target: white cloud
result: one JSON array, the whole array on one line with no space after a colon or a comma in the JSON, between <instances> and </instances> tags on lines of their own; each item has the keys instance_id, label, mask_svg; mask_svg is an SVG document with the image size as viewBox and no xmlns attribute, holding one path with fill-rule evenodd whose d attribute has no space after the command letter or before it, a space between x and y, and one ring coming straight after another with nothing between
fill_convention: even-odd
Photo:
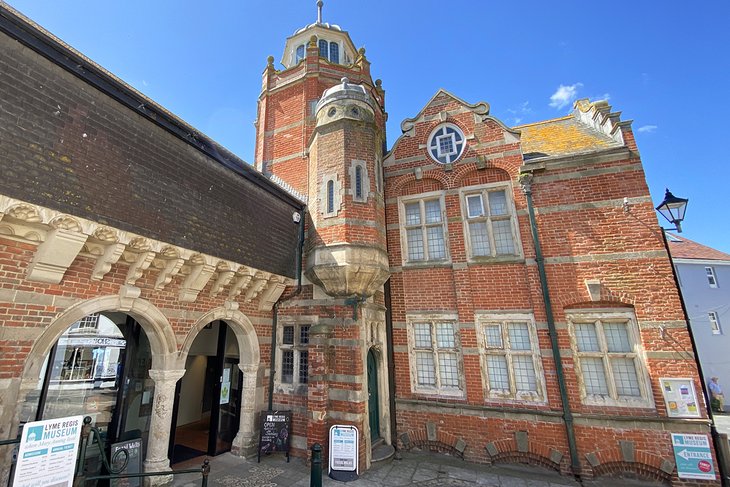
<instances>
[{"instance_id":1,"label":"white cloud","mask_svg":"<svg viewBox=\"0 0 730 487\"><path fill-rule=\"evenodd\" d=\"M658 126L654 125L645 125L638 128L637 131L641 133L651 133L655 132L658 128Z\"/></svg>"},{"instance_id":2,"label":"white cloud","mask_svg":"<svg viewBox=\"0 0 730 487\"><path fill-rule=\"evenodd\" d=\"M550 100L549 106L558 109L562 108L566 106L576 99L577 95L578 89L582 87L582 83L579 82L572 85L560 85L554 94L550 96Z\"/></svg>"},{"instance_id":3,"label":"white cloud","mask_svg":"<svg viewBox=\"0 0 730 487\"><path fill-rule=\"evenodd\" d=\"M516 125L520 124L524 118L524 116L532 113L532 109L529 105L529 101L524 101L514 108L508 108L507 112L513 115L513 124Z\"/></svg>"},{"instance_id":4,"label":"white cloud","mask_svg":"<svg viewBox=\"0 0 730 487\"><path fill-rule=\"evenodd\" d=\"M588 98L592 101L609 101L611 97L609 93L603 93L605 94L590 97Z\"/></svg>"}]
</instances>

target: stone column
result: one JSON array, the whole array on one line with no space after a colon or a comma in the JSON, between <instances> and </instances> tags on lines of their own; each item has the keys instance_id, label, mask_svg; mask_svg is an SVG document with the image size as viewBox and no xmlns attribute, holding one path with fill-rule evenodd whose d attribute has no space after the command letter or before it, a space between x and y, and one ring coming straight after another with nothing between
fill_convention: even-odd
<instances>
[{"instance_id":1,"label":"stone column","mask_svg":"<svg viewBox=\"0 0 730 487\"><path fill-rule=\"evenodd\" d=\"M171 470L168 455L169 440L176 383L184 374L186 370L167 370L153 369L148 372L155 383L152 414L147 449L147 454L144 463L144 470L158 472ZM161 485L171 481L171 476L149 477L150 485Z\"/></svg>"},{"instance_id":2,"label":"stone column","mask_svg":"<svg viewBox=\"0 0 730 487\"><path fill-rule=\"evenodd\" d=\"M256 430L256 419L257 403L260 396L258 389L259 377L259 370L260 366L257 364L238 364L243 375L241 395L240 418L239 430L233 442L232 449L233 454L241 456L247 456L252 455L256 451L258 438Z\"/></svg>"}]
</instances>

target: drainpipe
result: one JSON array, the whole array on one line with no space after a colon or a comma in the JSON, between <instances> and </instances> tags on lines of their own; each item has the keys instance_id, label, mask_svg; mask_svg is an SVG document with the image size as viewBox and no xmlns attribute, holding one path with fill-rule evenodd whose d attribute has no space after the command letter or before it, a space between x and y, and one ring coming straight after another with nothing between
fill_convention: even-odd
<instances>
[{"instance_id":1,"label":"drainpipe","mask_svg":"<svg viewBox=\"0 0 730 487\"><path fill-rule=\"evenodd\" d=\"M294 213L294 222L299 224L299 236L296 257L297 287L293 293L285 298L279 298L273 307L271 343L270 375L269 379L268 410L273 410L273 399L276 356L277 331L278 319L278 311L280 304L293 298L302 292L302 273L303 251L305 236L305 208L300 211Z\"/></svg>"},{"instance_id":2,"label":"drainpipe","mask_svg":"<svg viewBox=\"0 0 730 487\"><path fill-rule=\"evenodd\" d=\"M580 483L580 475L581 467L578 454L575 436L573 416L571 412L560 351L552 306L550 298L544 260L542 253L534 209L531 190L532 174L528 173L522 173L519 179L523 191L526 197L531 230L535 252L535 258L538 269L552 351L556 369L557 379L563 410L562 416L566 426L566 432L571 460L571 466L575 477Z\"/></svg>"}]
</instances>

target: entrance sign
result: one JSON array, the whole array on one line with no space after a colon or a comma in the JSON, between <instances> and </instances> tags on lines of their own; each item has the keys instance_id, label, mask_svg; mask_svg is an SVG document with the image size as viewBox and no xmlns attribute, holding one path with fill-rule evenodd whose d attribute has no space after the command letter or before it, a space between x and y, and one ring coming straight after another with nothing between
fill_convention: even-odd
<instances>
[{"instance_id":1,"label":"entrance sign","mask_svg":"<svg viewBox=\"0 0 730 487\"><path fill-rule=\"evenodd\" d=\"M123 471L119 472L121 474L136 474L142 472L142 438L134 439L112 444L111 449L111 458L113 463L116 455L119 457L119 463L123 462L125 457L123 453L116 454L123 449L127 451L127 464ZM140 487L141 483L141 477L129 477L131 478L111 479L110 483L112 487ZM117 466L115 461L112 466L117 468L122 465Z\"/></svg>"},{"instance_id":2,"label":"entrance sign","mask_svg":"<svg viewBox=\"0 0 730 487\"><path fill-rule=\"evenodd\" d=\"M703 479L716 480L711 450L708 437L704 435L686 434L671 434L676 465L679 478L688 479Z\"/></svg>"},{"instance_id":3,"label":"entrance sign","mask_svg":"<svg viewBox=\"0 0 730 487\"><path fill-rule=\"evenodd\" d=\"M335 480L344 481L350 481L358 478L359 438L359 432L356 427L347 425L335 425L330 428L329 437L329 476Z\"/></svg>"},{"instance_id":4,"label":"entrance sign","mask_svg":"<svg viewBox=\"0 0 730 487\"><path fill-rule=\"evenodd\" d=\"M73 482L83 421L83 415L26 423L22 434L13 481L14 487L42 487L71 486Z\"/></svg>"},{"instance_id":5,"label":"entrance sign","mask_svg":"<svg viewBox=\"0 0 730 487\"><path fill-rule=\"evenodd\" d=\"M261 454L269 454L275 452L285 452L287 457L287 462L289 462L289 454L291 431L291 411L267 411L262 414L262 418L260 432L260 439L258 455L258 460L260 463Z\"/></svg>"},{"instance_id":6,"label":"entrance sign","mask_svg":"<svg viewBox=\"0 0 730 487\"><path fill-rule=\"evenodd\" d=\"M675 417L699 418L701 416L693 380L689 378L660 378L659 382L663 394L668 416Z\"/></svg>"}]
</instances>

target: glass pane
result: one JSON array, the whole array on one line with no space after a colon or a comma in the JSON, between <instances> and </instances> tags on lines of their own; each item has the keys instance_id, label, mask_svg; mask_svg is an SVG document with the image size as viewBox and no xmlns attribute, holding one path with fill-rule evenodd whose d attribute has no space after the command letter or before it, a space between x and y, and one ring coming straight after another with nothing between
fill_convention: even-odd
<instances>
[{"instance_id":1,"label":"glass pane","mask_svg":"<svg viewBox=\"0 0 730 487\"><path fill-rule=\"evenodd\" d=\"M334 181L330 179L327 183L327 201L326 203L327 213L334 213Z\"/></svg>"},{"instance_id":2,"label":"glass pane","mask_svg":"<svg viewBox=\"0 0 730 487\"><path fill-rule=\"evenodd\" d=\"M329 57L330 62L335 63L339 63L339 45L335 42L330 42L330 59Z\"/></svg>"},{"instance_id":3,"label":"glass pane","mask_svg":"<svg viewBox=\"0 0 730 487\"><path fill-rule=\"evenodd\" d=\"M484 214L481 195L471 195L466 197L467 205L468 217L472 218L477 217L483 216Z\"/></svg>"},{"instance_id":4,"label":"glass pane","mask_svg":"<svg viewBox=\"0 0 730 487\"><path fill-rule=\"evenodd\" d=\"M474 222L469 224L469 233L470 235L472 252L474 256L489 256L491 252L489 240L487 232L487 223L482 221L483 222Z\"/></svg>"},{"instance_id":5,"label":"glass pane","mask_svg":"<svg viewBox=\"0 0 730 487\"><path fill-rule=\"evenodd\" d=\"M281 381L284 383L293 383L294 359L294 352L291 350L282 350L282 358Z\"/></svg>"},{"instance_id":6,"label":"glass pane","mask_svg":"<svg viewBox=\"0 0 730 487\"><path fill-rule=\"evenodd\" d=\"M575 327L576 339L579 352L593 352L600 351L595 324L591 323L578 323Z\"/></svg>"},{"instance_id":7,"label":"glass pane","mask_svg":"<svg viewBox=\"0 0 730 487\"><path fill-rule=\"evenodd\" d=\"M455 336L454 327L452 323L440 323L436 325L437 335L437 346L440 348L455 348Z\"/></svg>"},{"instance_id":8,"label":"glass pane","mask_svg":"<svg viewBox=\"0 0 730 487\"><path fill-rule=\"evenodd\" d=\"M296 62L298 62L304 58L305 52L305 46L303 45L299 45L296 50Z\"/></svg>"},{"instance_id":9,"label":"glass pane","mask_svg":"<svg viewBox=\"0 0 730 487\"><path fill-rule=\"evenodd\" d=\"M580 359L583 377L587 394L596 395L608 395L608 390L604 366L601 358L584 357Z\"/></svg>"},{"instance_id":10,"label":"glass pane","mask_svg":"<svg viewBox=\"0 0 730 487\"><path fill-rule=\"evenodd\" d=\"M308 382L308 351L300 351L299 374L299 383L304 384Z\"/></svg>"},{"instance_id":11,"label":"glass pane","mask_svg":"<svg viewBox=\"0 0 730 487\"><path fill-rule=\"evenodd\" d=\"M508 329L510 344L510 348L513 350L531 350L531 346L529 328L526 323L513 323L509 325Z\"/></svg>"},{"instance_id":12,"label":"glass pane","mask_svg":"<svg viewBox=\"0 0 730 487\"><path fill-rule=\"evenodd\" d=\"M443 233L443 228L439 226L427 228L427 234L429 258L431 260L445 259L446 257L445 243Z\"/></svg>"},{"instance_id":13,"label":"glass pane","mask_svg":"<svg viewBox=\"0 0 730 487\"><path fill-rule=\"evenodd\" d=\"M283 329L282 342L283 344L292 345L294 344L294 326L284 326Z\"/></svg>"},{"instance_id":14,"label":"glass pane","mask_svg":"<svg viewBox=\"0 0 730 487\"><path fill-rule=\"evenodd\" d=\"M491 390L503 390L510 391L506 358L500 355L488 355L487 360L489 380L489 386Z\"/></svg>"},{"instance_id":15,"label":"glass pane","mask_svg":"<svg viewBox=\"0 0 730 487\"><path fill-rule=\"evenodd\" d=\"M445 136L438 138L439 150L440 155L447 155L455 153L454 144L454 138L450 135Z\"/></svg>"},{"instance_id":16,"label":"glass pane","mask_svg":"<svg viewBox=\"0 0 730 487\"><path fill-rule=\"evenodd\" d=\"M489 204L490 210L490 215L497 216L506 215L508 212L506 196L504 189L499 191L493 191L488 193Z\"/></svg>"},{"instance_id":17,"label":"glass pane","mask_svg":"<svg viewBox=\"0 0 730 487\"><path fill-rule=\"evenodd\" d=\"M416 348L425 348L432 349L431 327L429 323L415 323L414 326L414 342Z\"/></svg>"},{"instance_id":18,"label":"glass pane","mask_svg":"<svg viewBox=\"0 0 730 487\"><path fill-rule=\"evenodd\" d=\"M489 348L503 348L502 340L501 325L497 324L493 325L488 325L484 327L485 332L486 342L486 346Z\"/></svg>"},{"instance_id":19,"label":"glass pane","mask_svg":"<svg viewBox=\"0 0 730 487\"><path fill-rule=\"evenodd\" d=\"M422 232L421 228L417 228L413 229L408 229L407 232L408 260L414 261L415 260L424 260L425 258Z\"/></svg>"},{"instance_id":20,"label":"glass pane","mask_svg":"<svg viewBox=\"0 0 730 487\"><path fill-rule=\"evenodd\" d=\"M439 370L441 385L451 387L458 387L459 385L457 357L455 353L441 353L439 356Z\"/></svg>"},{"instance_id":21,"label":"glass pane","mask_svg":"<svg viewBox=\"0 0 730 487\"><path fill-rule=\"evenodd\" d=\"M615 358L610 361L617 392L618 396L622 396L641 397L641 392L639 386L634 360L626 358Z\"/></svg>"},{"instance_id":22,"label":"glass pane","mask_svg":"<svg viewBox=\"0 0 730 487\"><path fill-rule=\"evenodd\" d=\"M442 221L440 201L438 200L432 200L424 202L425 208L425 217L426 223L436 223Z\"/></svg>"},{"instance_id":23,"label":"glass pane","mask_svg":"<svg viewBox=\"0 0 730 487\"><path fill-rule=\"evenodd\" d=\"M496 253L500 255L509 254L514 254L515 252L514 244L511 225L511 220L500 220L492 222L492 227L494 234L494 238L496 250Z\"/></svg>"},{"instance_id":24,"label":"glass pane","mask_svg":"<svg viewBox=\"0 0 730 487\"><path fill-rule=\"evenodd\" d=\"M433 356L432 352L417 352L416 357L417 383L420 385L427 385L434 386L436 385L435 374L435 368Z\"/></svg>"},{"instance_id":25,"label":"glass pane","mask_svg":"<svg viewBox=\"0 0 730 487\"><path fill-rule=\"evenodd\" d=\"M421 223L420 210L420 206L418 202L414 203L410 203L405 205L406 220L406 225L417 225Z\"/></svg>"},{"instance_id":26,"label":"glass pane","mask_svg":"<svg viewBox=\"0 0 730 487\"><path fill-rule=\"evenodd\" d=\"M307 325L305 326L301 326L300 331L300 344L305 345L309 343L309 331L310 327L311 326Z\"/></svg>"},{"instance_id":27,"label":"glass pane","mask_svg":"<svg viewBox=\"0 0 730 487\"><path fill-rule=\"evenodd\" d=\"M326 40L320 39L318 43L319 49L319 56L321 57L328 58L328 43Z\"/></svg>"},{"instance_id":28,"label":"glass pane","mask_svg":"<svg viewBox=\"0 0 730 487\"><path fill-rule=\"evenodd\" d=\"M363 193L362 188L362 168L359 166L355 168L355 196L358 198L362 198Z\"/></svg>"},{"instance_id":29,"label":"glass pane","mask_svg":"<svg viewBox=\"0 0 730 487\"><path fill-rule=\"evenodd\" d=\"M632 350L630 343L626 324L620 323L605 323L603 326L604 333L606 338L607 346L609 352L631 352Z\"/></svg>"},{"instance_id":30,"label":"glass pane","mask_svg":"<svg viewBox=\"0 0 730 487\"><path fill-rule=\"evenodd\" d=\"M513 356L512 360L514 371L515 383L517 391L528 391L537 392L537 385L534 364L532 356L522 355Z\"/></svg>"}]
</instances>

